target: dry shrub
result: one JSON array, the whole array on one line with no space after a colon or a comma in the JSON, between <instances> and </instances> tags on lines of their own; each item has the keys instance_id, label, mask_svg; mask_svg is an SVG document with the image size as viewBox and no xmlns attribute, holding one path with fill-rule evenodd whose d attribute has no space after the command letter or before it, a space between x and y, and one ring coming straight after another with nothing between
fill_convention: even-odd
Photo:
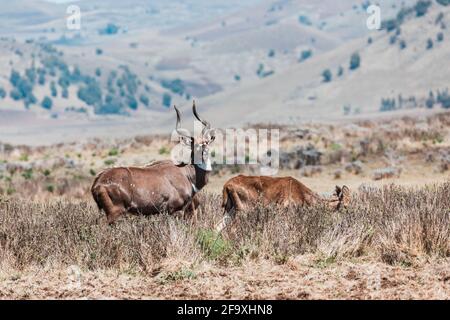
<instances>
[{"instance_id":1,"label":"dry shrub","mask_svg":"<svg viewBox=\"0 0 450 320\"><path fill-rule=\"evenodd\" d=\"M0 259L2 266L19 270L37 266L50 267L77 265L82 268L92 270L114 269L123 272L153 272L158 268L175 275L181 270L190 270L201 261L220 264L238 264L249 259L268 259L284 264L290 257L308 253L315 254L327 261L356 257L364 255L391 264L410 264L419 259L450 257L450 183L414 189L391 185L381 189L364 187L354 194L349 208L338 212L319 206L282 209L271 206L256 205L252 210L238 213L233 224L226 229L222 235L215 233L214 226L222 217L221 199L219 195L201 194L201 214L196 222L179 219L173 216L163 215L148 217L128 217L121 220L114 226L107 226L91 203L63 201L40 203L10 199L0 200Z\"/></svg>"}]
</instances>

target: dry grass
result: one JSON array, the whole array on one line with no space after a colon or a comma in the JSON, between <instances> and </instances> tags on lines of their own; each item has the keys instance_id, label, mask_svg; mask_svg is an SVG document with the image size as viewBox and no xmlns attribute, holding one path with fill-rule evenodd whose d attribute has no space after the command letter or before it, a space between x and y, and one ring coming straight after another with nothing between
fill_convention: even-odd
<instances>
[{"instance_id":1,"label":"dry grass","mask_svg":"<svg viewBox=\"0 0 450 320\"><path fill-rule=\"evenodd\" d=\"M91 203L82 202L72 203L62 201L58 202L36 203L13 199L2 199L0 206L0 252L1 270L25 270L30 268L79 266L82 270L114 270L119 272L149 274L169 272L169 277L188 277L189 271L204 262L214 265L238 266L245 262L268 260L282 265L294 256L313 253L319 263L327 264L352 258L366 256L372 260L389 264L407 266L433 259L450 257L450 183L415 189L405 189L393 185L382 189L362 188L354 198L349 209L336 213L320 207L290 209L285 211L259 206L248 212L239 214L234 224L220 236L213 231L214 224L221 218L220 198L216 195L203 195L202 215L194 225L175 217L164 215L149 217L127 217L111 228L99 220L100 215Z\"/></svg>"}]
</instances>

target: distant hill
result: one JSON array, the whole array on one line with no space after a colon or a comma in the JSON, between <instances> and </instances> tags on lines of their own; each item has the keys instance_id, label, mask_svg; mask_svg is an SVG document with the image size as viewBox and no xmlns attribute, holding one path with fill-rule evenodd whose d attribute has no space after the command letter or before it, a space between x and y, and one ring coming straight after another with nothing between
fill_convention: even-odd
<instances>
[{"instance_id":1,"label":"distant hill","mask_svg":"<svg viewBox=\"0 0 450 320\"><path fill-rule=\"evenodd\" d=\"M444 1L404 0L401 4L394 0L380 1L384 29L371 31L366 27L368 1L257 0L217 2L205 1L160 1L150 2L141 0L119 1L88 0L76 2L82 8L82 28L78 31L66 30L66 5L36 0L21 0L0 3L0 110L31 112L42 119L67 120L74 119L80 123L112 116L142 119L154 130L173 124L173 112L169 107L174 104L180 105L188 116L192 98L198 99L203 113L218 125L236 125L249 122L287 122L328 118L333 119L364 115L376 115L382 110L400 110L427 106L440 107L447 96L450 75L444 65L449 60L450 50L448 29L450 8ZM352 54L355 66L350 68Z\"/></svg>"}]
</instances>

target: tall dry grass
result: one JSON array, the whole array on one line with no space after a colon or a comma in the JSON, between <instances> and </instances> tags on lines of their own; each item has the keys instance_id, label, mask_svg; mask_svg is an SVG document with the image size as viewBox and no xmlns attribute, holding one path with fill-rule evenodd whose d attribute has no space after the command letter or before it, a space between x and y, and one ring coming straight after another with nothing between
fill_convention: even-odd
<instances>
[{"instance_id":1,"label":"tall dry grass","mask_svg":"<svg viewBox=\"0 0 450 320\"><path fill-rule=\"evenodd\" d=\"M214 233L214 225L221 219L220 196L208 194L202 196L201 213L197 222L193 224L173 216L163 215L148 217L128 217L121 220L114 226L107 226L92 203L82 202L72 203L63 201L40 203L4 198L0 200L0 268L19 270L35 267L60 267L75 265L88 270L100 270L111 269L123 272L153 272L171 260L184 261L189 267L206 260L213 264L235 265L250 259L269 259L281 264L293 256L308 253L313 253L325 261L332 261L363 256L390 264L411 264L418 260L450 256L450 183L411 189L392 185L382 189L362 188L355 194L350 207L337 213L320 206L282 210L272 207L256 206L253 210L238 214L234 223L221 235Z\"/></svg>"}]
</instances>

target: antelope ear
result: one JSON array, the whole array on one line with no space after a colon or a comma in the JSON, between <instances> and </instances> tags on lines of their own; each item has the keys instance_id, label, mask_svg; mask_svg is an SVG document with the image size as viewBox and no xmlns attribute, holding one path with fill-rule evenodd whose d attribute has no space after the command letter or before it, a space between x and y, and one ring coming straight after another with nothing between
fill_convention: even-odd
<instances>
[{"instance_id":1,"label":"antelope ear","mask_svg":"<svg viewBox=\"0 0 450 320\"><path fill-rule=\"evenodd\" d=\"M335 188L335 192L337 196L340 196L342 191L341 187L340 187L336 185Z\"/></svg>"}]
</instances>

